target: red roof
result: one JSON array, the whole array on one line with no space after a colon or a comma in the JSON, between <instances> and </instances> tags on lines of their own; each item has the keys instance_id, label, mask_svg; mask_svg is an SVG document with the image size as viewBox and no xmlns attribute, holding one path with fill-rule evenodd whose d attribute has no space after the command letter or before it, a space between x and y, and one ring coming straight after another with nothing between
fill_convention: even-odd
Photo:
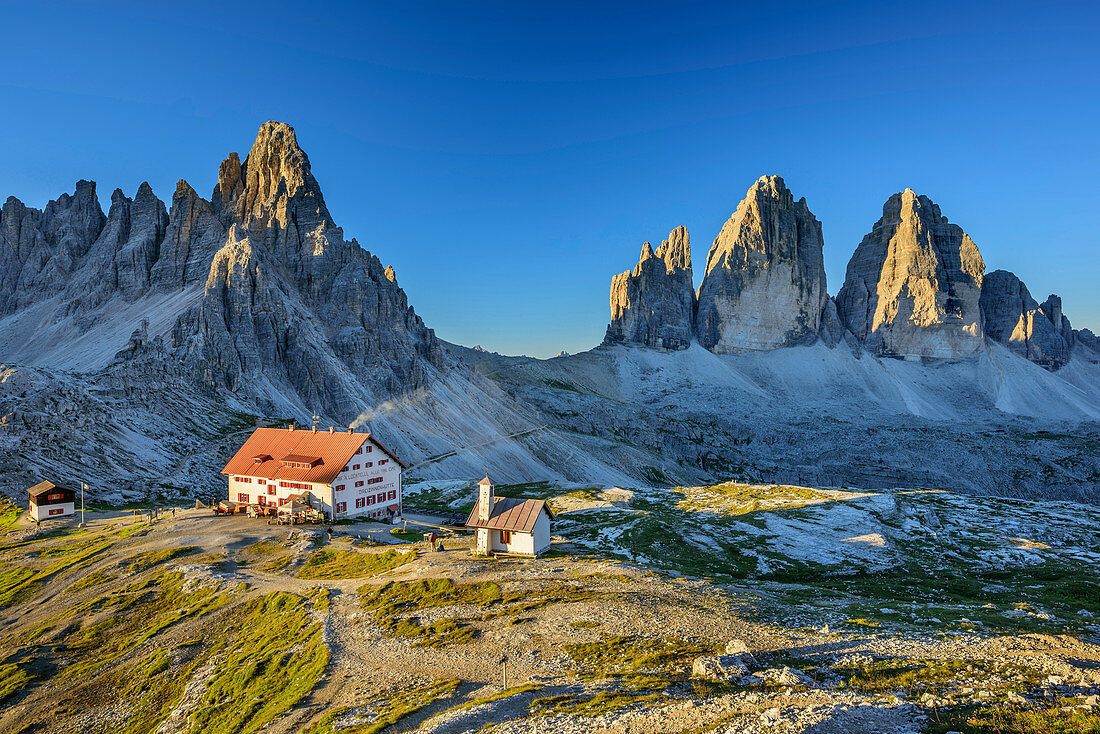
<instances>
[{"instance_id":1,"label":"red roof","mask_svg":"<svg viewBox=\"0 0 1100 734\"><path fill-rule=\"evenodd\" d=\"M476 502L466 523L466 527L477 528L488 528L518 532L531 532L541 512L545 512L552 521L555 518L544 500L532 499L524 500L500 497L496 498L491 510L489 519L483 523L478 520L478 513L480 500Z\"/></svg>"},{"instance_id":2,"label":"red roof","mask_svg":"<svg viewBox=\"0 0 1100 734\"><path fill-rule=\"evenodd\" d=\"M230 460L221 473L225 475L245 476L299 482L330 484L352 458L360 447L369 441L405 468L402 462L368 433L318 431L297 429L257 428ZM313 464L310 466L284 466L287 461L294 463Z\"/></svg>"}]
</instances>

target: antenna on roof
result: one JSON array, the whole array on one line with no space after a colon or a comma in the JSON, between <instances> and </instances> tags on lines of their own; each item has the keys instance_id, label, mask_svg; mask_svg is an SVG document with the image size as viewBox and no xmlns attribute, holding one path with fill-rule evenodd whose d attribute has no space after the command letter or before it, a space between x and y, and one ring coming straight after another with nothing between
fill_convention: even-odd
<instances>
[{"instance_id":1,"label":"antenna on roof","mask_svg":"<svg viewBox=\"0 0 1100 734\"><path fill-rule=\"evenodd\" d=\"M320 417L314 413L312 416L312 429L315 433L320 421Z\"/></svg>"}]
</instances>

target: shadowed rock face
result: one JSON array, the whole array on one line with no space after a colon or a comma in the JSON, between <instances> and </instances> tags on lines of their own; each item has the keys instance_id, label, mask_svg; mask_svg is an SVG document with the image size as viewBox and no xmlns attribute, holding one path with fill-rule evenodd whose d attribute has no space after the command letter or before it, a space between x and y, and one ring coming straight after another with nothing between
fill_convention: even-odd
<instances>
[{"instance_id":1,"label":"shadowed rock face","mask_svg":"<svg viewBox=\"0 0 1100 734\"><path fill-rule=\"evenodd\" d=\"M64 194L51 202L41 211L24 205L14 197L9 197L0 212L0 316L33 303L45 294L54 295L65 287L70 274L78 267L103 229L106 219L100 207L94 182L82 180L77 182L74 194Z\"/></svg>"},{"instance_id":2,"label":"shadowed rock face","mask_svg":"<svg viewBox=\"0 0 1100 734\"><path fill-rule=\"evenodd\" d=\"M648 241L644 244L638 264L633 269L614 276L610 294L611 321L605 337L604 343L632 343L667 349L686 349L691 343L695 296L693 287L689 238L686 228L682 226L670 232L669 236L655 252Z\"/></svg>"},{"instance_id":3,"label":"shadowed rock face","mask_svg":"<svg viewBox=\"0 0 1100 734\"><path fill-rule=\"evenodd\" d=\"M816 339L827 298L822 252L823 242L821 226L802 199L796 202L780 176L763 176L751 187L715 240L708 255L705 275L699 290L695 331L701 345L717 353L767 349L812 342Z\"/></svg>"},{"instance_id":4,"label":"shadowed rock face","mask_svg":"<svg viewBox=\"0 0 1100 734\"><path fill-rule=\"evenodd\" d=\"M838 313L845 326L873 353L887 356L949 358L974 354L984 347L979 299L985 265L975 243L956 225L950 224L931 200L908 189L891 197L884 206L882 217L857 248L848 265L845 282L836 298Z\"/></svg>"},{"instance_id":5,"label":"shadowed rock face","mask_svg":"<svg viewBox=\"0 0 1100 734\"><path fill-rule=\"evenodd\" d=\"M1070 359L1072 332L1066 322L1064 329L1059 297L1051 296L1041 307L1032 297L1024 284L1011 272L997 270L986 275L981 289L980 304L988 337L1007 346L1022 356L1052 371L1064 365Z\"/></svg>"},{"instance_id":6,"label":"shadowed rock face","mask_svg":"<svg viewBox=\"0 0 1100 734\"><path fill-rule=\"evenodd\" d=\"M132 199L115 190L108 217L100 209L93 182L80 181L74 195L64 195L39 212L10 197L0 213L0 317L39 302L45 308L32 325L16 324L12 333L42 334L42 340L74 339L98 326L116 333L130 333L144 316L142 304L167 304L142 326L143 342L153 348L162 343L165 355L208 389L232 391L286 416L288 410L317 411L349 421L374 401L423 386L442 359L438 342L409 305L392 272L335 226L292 127L271 121L262 125L250 153L242 163L234 152L222 163L212 201L203 200L185 180L178 183L169 212L145 182ZM123 349L118 359L128 359L133 350Z\"/></svg>"}]
</instances>

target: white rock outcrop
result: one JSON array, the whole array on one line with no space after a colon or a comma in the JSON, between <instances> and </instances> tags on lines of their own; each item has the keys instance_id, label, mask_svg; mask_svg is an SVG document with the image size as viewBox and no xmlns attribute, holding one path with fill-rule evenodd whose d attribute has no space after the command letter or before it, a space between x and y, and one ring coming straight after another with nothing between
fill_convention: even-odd
<instances>
[{"instance_id":1,"label":"white rock outcrop","mask_svg":"<svg viewBox=\"0 0 1100 734\"><path fill-rule=\"evenodd\" d=\"M822 250L823 240L820 222L811 213L804 198L796 201L780 176L763 176L753 184L715 240L708 255L705 275L699 289L695 331L701 346L718 353L771 349L816 341L827 296Z\"/></svg>"},{"instance_id":2,"label":"white rock outcrop","mask_svg":"<svg viewBox=\"0 0 1100 734\"><path fill-rule=\"evenodd\" d=\"M985 266L976 244L962 229L941 215L939 207L928 198L907 189L890 197L883 208L883 215L859 245L848 264L845 282L835 299L841 321L872 354L910 358L952 358L975 354L984 348L984 333L979 300Z\"/></svg>"}]
</instances>

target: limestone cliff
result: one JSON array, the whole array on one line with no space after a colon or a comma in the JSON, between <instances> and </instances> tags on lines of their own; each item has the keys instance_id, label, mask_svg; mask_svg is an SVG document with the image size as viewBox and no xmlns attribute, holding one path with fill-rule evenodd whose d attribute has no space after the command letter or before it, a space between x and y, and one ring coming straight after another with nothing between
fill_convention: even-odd
<instances>
[{"instance_id":1,"label":"limestone cliff","mask_svg":"<svg viewBox=\"0 0 1100 734\"><path fill-rule=\"evenodd\" d=\"M1072 332L1067 323L1063 328L1059 299L1053 295L1041 307L1032 297L1024 284L1012 272L997 270L986 275L981 288L980 304L988 337L1007 346L1024 357L1052 371L1064 365L1070 359Z\"/></svg>"},{"instance_id":2,"label":"limestone cliff","mask_svg":"<svg viewBox=\"0 0 1100 734\"><path fill-rule=\"evenodd\" d=\"M689 237L686 228L681 226L670 232L669 236L655 252L649 242L644 243L639 261L634 269L614 276L610 294L611 322L607 329L605 343L633 343L667 349L685 349L691 342L695 298L693 285Z\"/></svg>"},{"instance_id":3,"label":"limestone cliff","mask_svg":"<svg viewBox=\"0 0 1100 734\"><path fill-rule=\"evenodd\" d=\"M708 256L705 275L699 290L695 331L701 345L718 353L767 349L811 342L816 339L827 297L822 251L823 245L821 225L808 208L804 198L796 201L779 176L764 176L754 183L714 241Z\"/></svg>"},{"instance_id":4,"label":"limestone cliff","mask_svg":"<svg viewBox=\"0 0 1100 734\"><path fill-rule=\"evenodd\" d=\"M912 358L952 358L978 353L984 345L979 299L985 265L976 245L960 227L950 223L931 200L908 189L890 197L883 208L883 216L863 239L848 264L845 282L836 298L838 313L845 326L874 354Z\"/></svg>"}]
</instances>

